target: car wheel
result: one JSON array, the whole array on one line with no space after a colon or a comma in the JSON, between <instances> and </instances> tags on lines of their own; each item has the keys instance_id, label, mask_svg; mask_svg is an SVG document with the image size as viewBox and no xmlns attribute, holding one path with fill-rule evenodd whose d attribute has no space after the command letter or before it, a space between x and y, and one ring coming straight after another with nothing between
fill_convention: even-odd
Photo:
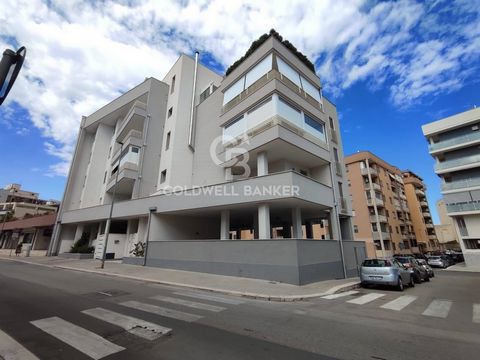
<instances>
[{"instance_id":1,"label":"car wheel","mask_svg":"<svg viewBox=\"0 0 480 360\"><path fill-rule=\"evenodd\" d=\"M399 277L397 283L396 289L399 291L403 291L404 289L403 283L401 277Z\"/></svg>"},{"instance_id":2,"label":"car wheel","mask_svg":"<svg viewBox=\"0 0 480 360\"><path fill-rule=\"evenodd\" d=\"M424 281L426 282L429 282L430 281L430 277L427 272L425 279L424 277Z\"/></svg>"},{"instance_id":3,"label":"car wheel","mask_svg":"<svg viewBox=\"0 0 480 360\"><path fill-rule=\"evenodd\" d=\"M435 273L433 271L431 276L432 278L435 277Z\"/></svg>"},{"instance_id":4,"label":"car wheel","mask_svg":"<svg viewBox=\"0 0 480 360\"><path fill-rule=\"evenodd\" d=\"M415 273L414 275L414 279L415 283L419 283L417 284L421 283L421 279L420 275Z\"/></svg>"},{"instance_id":5,"label":"car wheel","mask_svg":"<svg viewBox=\"0 0 480 360\"><path fill-rule=\"evenodd\" d=\"M412 276L410 278L409 287L413 288L414 286L415 288L415 282Z\"/></svg>"}]
</instances>

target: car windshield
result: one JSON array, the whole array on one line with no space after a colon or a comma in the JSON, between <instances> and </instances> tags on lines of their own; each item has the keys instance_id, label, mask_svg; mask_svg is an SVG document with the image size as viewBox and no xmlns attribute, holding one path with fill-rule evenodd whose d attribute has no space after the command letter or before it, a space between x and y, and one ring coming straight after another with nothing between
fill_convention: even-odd
<instances>
[{"instance_id":1,"label":"car windshield","mask_svg":"<svg viewBox=\"0 0 480 360\"><path fill-rule=\"evenodd\" d=\"M439 260L440 258L440 256L433 256L429 258L432 260Z\"/></svg>"},{"instance_id":2,"label":"car windshield","mask_svg":"<svg viewBox=\"0 0 480 360\"><path fill-rule=\"evenodd\" d=\"M420 264L425 265L426 263L426 261L422 259L419 259L417 260Z\"/></svg>"},{"instance_id":3,"label":"car windshield","mask_svg":"<svg viewBox=\"0 0 480 360\"><path fill-rule=\"evenodd\" d=\"M402 263L405 264L405 263L409 263L412 261L408 258L404 258L398 257L397 260Z\"/></svg>"},{"instance_id":4,"label":"car windshield","mask_svg":"<svg viewBox=\"0 0 480 360\"><path fill-rule=\"evenodd\" d=\"M362 265L362 266L367 267L391 267L391 262L387 260L379 259L367 259L366 261L365 259Z\"/></svg>"}]
</instances>

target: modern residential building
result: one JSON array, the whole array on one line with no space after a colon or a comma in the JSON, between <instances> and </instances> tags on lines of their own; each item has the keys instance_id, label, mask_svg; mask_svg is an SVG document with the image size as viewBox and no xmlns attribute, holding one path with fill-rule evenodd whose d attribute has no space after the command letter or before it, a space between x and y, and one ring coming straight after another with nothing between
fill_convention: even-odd
<instances>
[{"instance_id":1,"label":"modern residential building","mask_svg":"<svg viewBox=\"0 0 480 360\"><path fill-rule=\"evenodd\" d=\"M43 200L39 198L39 194L34 192L22 190L20 184L10 184L1 189L0 190L0 212L8 211L10 218L21 219L26 216L33 216L45 214L54 213L58 210L59 202L52 200Z\"/></svg>"},{"instance_id":2,"label":"modern residential building","mask_svg":"<svg viewBox=\"0 0 480 360\"><path fill-rule=\"evenodd\" d=\"M445 202L442 198L436 202L437 212L440 220L440 224L435 226L435 230L439 243L444 249L453 250L461 250L460 245L453 220L448 214Z\"/></svg>"},{"instance_id":3,"label":"modern residential building","mask_svg":"<svg viewBox=\"0 0 480 360\"><path fill-rule=\"evenodd\" d=\"M50 243L55 223L56 216L55 212L50 214L31 217L23 219L6 222L4 224L0 224L0 249L14 249L19 244L29 244L32 251L42 251L41 254L44 255Z\"/></svg>"},{"instance_id":4,"label":"modern residential building","mask_svg":"<svg viewBox=\"0 0 480 360\"><path fill-rule=\"evenodd\" d=\"M407 201L408 206L417 244L421 253L437 250L439 250L439 244L435 230L426 194L427 188L423 181L423 179L411 171L405 169L402 173Z\"/></svg>"},{"instance_id":5,"label":"modern residential building","mask_svg":"<svg viewBox=\"0 0 480 360\"><path fill-rule=\"evenodd\" d=\"M479 148L480 142L480 108L475 108L468 111L445 118L422 126L423 132L429 143L429 151L436 161L435 172L441 179L441 189L449 217L453 218L457 234L465 259L467 266L480 266L480 152Z\"/></svg>"},{"instance_id":6,"label":"modern residential building","mask_svg":"<svg viewBox=\"0 0 480 360\"><path fill-rule=\"evenodd\" d=\"M342 276L342 257L347 275L357 275L357 264L364 256L363 243L353 242L350 205L348 200L342 146L335 106L321 95L321 83L310 63L274 32L256 42L245 57L228 70L226 76L219 75L189 56L182 54L161 82L151 77L83 120L55 232L55 241L49 251L53 254L66 251L85 231L96 248L96 257L102 255L106 231L110 234L106 252L130 262L138 259L126 258L138 242L148 242L147 265L285 281L296 284ZM319 223L329 231L328 240L311 241L321 233L312 231Z\"/></svg>"},{"instance_id":7,"label":"modern residential building","mask_svg":"<svg viewBox=\"0 0 480 360\"><path fill-rule=\"evenodd\" d=\"M428 243L428 235L417 236L417 227L420 235L420 228L426 228L426 224L420 224L429 212L428 205L424 208L424 213L414 207L420 206L419 199L411 197L411 206L407 201L408 197L407 192L412 190L409 184L411 178L407 177L407 186L404 182L404 174L413 174L409 172L402 173L397 167L390 164L368 151L362 151L345 158L348 177L348 183L352 201L352 207L354 215L354 235L356 240L365 241L368 257L387 257L396 254L406 254L419 253L429 250ZM422 216L414 220L411 211L412 207ZM419 222L416 229L415 222Z\"/></svg>"}]
</instances>

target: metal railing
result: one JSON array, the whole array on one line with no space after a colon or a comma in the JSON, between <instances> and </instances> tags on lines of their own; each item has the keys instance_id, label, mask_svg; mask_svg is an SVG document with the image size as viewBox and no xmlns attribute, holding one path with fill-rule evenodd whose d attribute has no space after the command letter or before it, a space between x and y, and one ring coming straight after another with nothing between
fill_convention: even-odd
<instances>
[{"instance_id":1,"label":"metal railing","mask_svg":"<svg viewBox=\"0 0 480 360\"><path fill-rule=\"evenodd\" d=\"M456 212L475 211L480 211L480 203L478 202L471 202L467 203L451 204L446 204L447 210L450 213Z\"/></svg>"},{"instance_id":2,"label":"metal railing","mask_svg":"<svg viewBox=\"0 0 480 360\"><path fill-rule=\"evenodd\" d=\"M438 171L453 168L460 166L467 165L480 162L480 155L472 155L470 156L466 156L461 158L448 160L438 163L435 166L435 170Z\"/></svg>"}]
</instances>

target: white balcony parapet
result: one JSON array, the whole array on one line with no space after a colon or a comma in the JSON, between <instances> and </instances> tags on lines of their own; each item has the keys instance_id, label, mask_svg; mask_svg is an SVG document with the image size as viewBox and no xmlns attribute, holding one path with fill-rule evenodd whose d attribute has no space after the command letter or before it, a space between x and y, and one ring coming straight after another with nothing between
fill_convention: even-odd
<instances>
[{"instance_id":1,"label":"white balcony parapet","mask_svg":"<svg viewBox=\"0 0 480 360\"><path fill-rule=\"evenodd\" d=\"M458 159L454 159L448 160L435 164L435 168L436 172L448 169L452 169L458 167L466 165L475 164L478 166L478 162L480 162L480 155L472 155L470 156L466 156Z\"/></svg>"},{"instance_id":2,"label":"white balcony parapet","mask_svg":"<svg viewBox=\"0 0 480 360\"><path fill-rule=\"evenodd\" d=\"M449 204L446 205L448 213L463 212L476 211L480 211L480 202L469 202L469 203Z\"/></svg>"},{"instance_id":3,"label":"white balcony parapet","mask_svg":"<svg viewBox=\"0 0 480 360\"><path fill-rule=\"evenodd\" d=\"M441 187L442 191L446 191L460 189L472 187L480 186L480 178L476 178L472 179L469 179L457 181L453 181L449 183L445 183L441 185Z\"/></svg>"}]
</instances>

